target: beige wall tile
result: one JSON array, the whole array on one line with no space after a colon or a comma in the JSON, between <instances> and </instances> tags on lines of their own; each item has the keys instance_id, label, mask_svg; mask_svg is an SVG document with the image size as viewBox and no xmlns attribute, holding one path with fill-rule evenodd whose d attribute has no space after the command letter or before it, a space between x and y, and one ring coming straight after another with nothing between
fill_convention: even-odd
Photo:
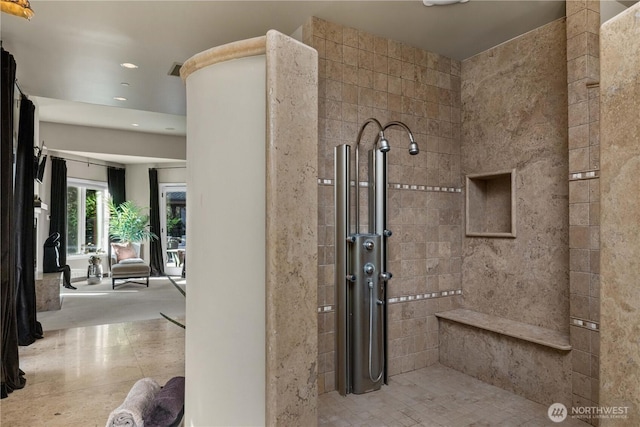
<instances>
[{"instance_id":1,"label":"beige wall tile","mask_svg":"<svg viewBox=\"0 0 640 427\"><path fill-rule=\"evenodd\" d=\"M575 12L567 16L567 23L566 28L567 34L567 38L570 39L587 31L587 9L576 9Z\"/></svg>"},{"instance_id":2,"label":"beige wall tile","mask_svg":"<svg viewBox=\"0 0 640 427\"><path fill-rule=\"evenodd\" d=\"M572 37L567 40L567 59L569 60L588 54L588 42L587 44L588 37L586 32L579 32ZM569 22L571 22L573 18L568 18Z\"/></svg>"},{"instance_id":3,"label":"beige wall tile","mask_svg":"<svg viewBox=\"0 0 640 427\"><path fill-rule=\"evenodd\" d=\"M569 172L578 172L585 171L590 169L590 158L589 147L574 149L569 150Z\"/></svg>"}]
</instances>

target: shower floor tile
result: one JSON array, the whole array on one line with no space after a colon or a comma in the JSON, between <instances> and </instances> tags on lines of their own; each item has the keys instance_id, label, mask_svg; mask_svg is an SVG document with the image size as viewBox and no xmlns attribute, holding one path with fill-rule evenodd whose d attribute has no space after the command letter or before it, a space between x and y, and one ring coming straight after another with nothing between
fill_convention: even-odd
<instances>
[{"instance_id":1,"label":"shower floor tile","mask_svg":"<svg viewBox=\"0 0 640 427\"><path fill-rule=\"evenodd\" d=\"M580 427L588 427L587 423L579 420L568 418L562 423L552 422L547 415L548 407L539 404L439 364L435 364L426 368L391 377L389 386L383 386L380 391L361 395L350 394L345 397L339 395L336 391L320 395L318 402L318 426L423 426L434 427L441 426L452 427L483 426L492 427L497 426L512 427L516 426L539 427L547 426Z\"/></svg>"}]
</instances>

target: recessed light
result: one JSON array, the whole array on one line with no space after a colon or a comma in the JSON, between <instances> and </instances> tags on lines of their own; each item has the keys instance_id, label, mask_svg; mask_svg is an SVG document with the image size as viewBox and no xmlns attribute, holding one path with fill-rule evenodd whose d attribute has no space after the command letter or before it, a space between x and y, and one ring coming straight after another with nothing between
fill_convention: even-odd
<instances>
[{"instance_id":1,"label":"recessed light","mask_svg":"<svg viewBox=\"0 0 640 427\"><path fill-rule=\"evenodd\" d=\"M119 101L125 101L128 99L124 97L116 96L118 97L114 97L113 99Z\"/></svg>"},{"instance_id":2,"label":"recessed light","mask_svg":"<svg viewBox=\"0 0 640 427\"><path fill-rule=\"evenodd\" d=\"M168 130L171 131L176 129L172 127L169 127L165 128L165 130Z\"/></svg>"},{"instance_id":3,"label":"recessed light","mask_svg":"<svg viewBox=\"0 0 640 427\"><path fill-rule=\"evenodd\" d=\"M136 64L130 63L124 62L126 63L121 63L120 66L124 68L131 69L135 69L139 68Z\"/></svg>"},{"instance_id":4,"label":"recessed light","mask_svg":"<svg viewBox=\"0 0 640 427\"><path fill-rule=\"evenodd\" d=\"M131 85L130 84L126 82L121 82L121 86L127 87Z\"/></svg>"},{"instance_id":5,"label":"recessed light","mask_svg":"<svg viewBox=\"0 0 640 427\"><path fill-rule=\"evenodd\" d=\"M139 127L139 124L137 123L132 123L131 125L134 127Z\"/></svg>"}]
</instances>

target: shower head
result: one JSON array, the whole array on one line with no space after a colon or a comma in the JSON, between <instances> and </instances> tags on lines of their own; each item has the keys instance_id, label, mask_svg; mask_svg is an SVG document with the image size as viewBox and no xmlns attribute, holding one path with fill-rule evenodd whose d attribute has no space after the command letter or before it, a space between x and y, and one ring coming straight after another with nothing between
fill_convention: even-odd
<instances>
[{"instance_id":1,"label":"shower head","mask_svg":"<svg viewBox=\"0 0 640 427\"><path fill-rule=\"evenodd\" d=\"M379 150L384 153L388 152L391 148L387 140L382 131L380 132L379 145Z\"/></svg>"},{"instance_id":2,"label":"shower head","mask_svg":"<svg viewBox=\"0 0 640 427\"><path fill-rule=\"evenodd\" d=\"M414 139L413 135L411 131L407 125L401 122L397 121L390 121L383 127L383 131L390 127L395 126L402 127L407 133L409 137L410 142L409 149L409 155L415 155L419 153L419 148L417 144Z\"/></svg>"}]
</instances>

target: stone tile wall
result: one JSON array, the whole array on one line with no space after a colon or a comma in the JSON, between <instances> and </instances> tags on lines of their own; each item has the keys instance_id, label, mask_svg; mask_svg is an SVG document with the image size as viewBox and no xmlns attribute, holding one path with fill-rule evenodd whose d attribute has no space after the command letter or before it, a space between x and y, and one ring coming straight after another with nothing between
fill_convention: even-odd
<instances>
[{"instance_id":1,"label":"stone tile wall","mask_svg":"<svg viewBox=\"0 0 640 427\"><path fill-rule=\"evenodd\" d=\"M599 399L599 382L600 268L600 159L599 82L600 75L599 54L600 1L570 0L566 2L567 26L568 137L569 163L570 287L570 323L572 346L572 363L573 406L597 406ZM592 419L592 423L597 426L597 419Z\"/></svg>"},{"instance_id":2,"label":"stone tile wall","mask_svg":"<svg viewBox=\"0 0 640 427\"><path fill-rule=\"evenodd\" d=\"M463 236L462 284L464 308L568 334L569 294L568 154L566 149L567 131L566 36L565 19L560 19L472 57L462 62L462 174L491 174L516 169L515 194L516 238ZM474 328L441 321L440 362L449 366L547 405L556 402L571 405L571 354Z\"/></svg>"},{"instance_id":3,"label":"stone tile wall","mask_svg":"<svg viewBox=\"0 0 640 427\"><path fill-rule=\"evenodd\" d=\"M334 390L335 328L333 165L333 150L336 145L346 143L354 147L360 125L371 116L384 123L393 120L403 121L412 129L421 150L418 156L408 156L408 139L403 131L389 129L386 133L392 147L389 157L389 226L393 232L389 245L389 269L394 275L389 286L389 375L423 367L436 362L438 341L435 312L456 306L461 277L461 241L460 144L460 63L449 58L313 17L303 26L303 41L319 51L319 75L318 252L318 331L319 335L318 386L320 393ZM368 129L361 142L370 148L374 138L373 129ZM366 155L361 155L360 181L366 180L365 169ZM361 207L366 205L366 191L361 189ZM361 216L366 218L366 211L361 208Z\"/></svg>"},{"instance_id":4,"label":"stone tile wall","mask_svg":"<svg viewBox=\"0 0 640 427\"><path fill-rule=\"evenodd\" d=\"M462 97L463 107L462 138L462 174L493 173L516 168L515 210L517 238L467 237L463 238L463 306L469 309L557 331L568 332L569 291L568 214L568 161L566 148L567 132L567 97L565 62L565 21L560 19L465 60L462 64Z\"/></svg>"},{"instance_id":5,"label":"stone tile wall","mask_svg":"<svg viewBox=\"0 0 640 427\"><path fill-rule=\"evenodd\" d=\"M640 289L638 276L640 269L640 199L637 194L640 177L640 55L640 2L601 26L601 56L602 76L601 80L602 158L601 193L602 208L601 263L602 287L601 320L603 333L601 339L600 386L601 390L598 402L603 407L626 407L626 419L602 419L601 426L631 427L640 425L640 353L639 349L640 325Z\"/></svg>"}]
</instances>

